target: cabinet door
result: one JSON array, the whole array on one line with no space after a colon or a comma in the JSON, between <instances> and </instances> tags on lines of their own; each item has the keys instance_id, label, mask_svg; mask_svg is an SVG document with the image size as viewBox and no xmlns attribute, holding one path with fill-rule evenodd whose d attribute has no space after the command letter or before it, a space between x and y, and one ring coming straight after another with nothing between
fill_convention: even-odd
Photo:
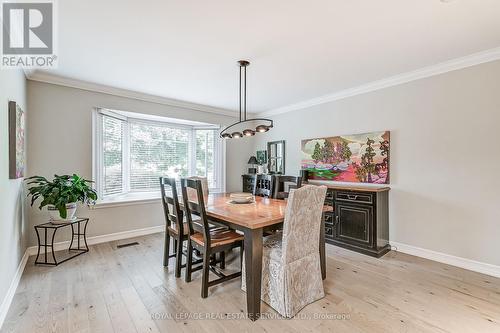
<instances>
[{"instance_id":1,"label":"cabinet door","mask_svg":"<svg viewBox=\"0 0 500 333\"><path fill-rule=\"evenodd\" d=\"M337 216L337 224L335 230L335 236L336 240L355 245L372 246L373 242L372 232L373 222L373 207L366 205L360 205L340 203L336 203L335 211Z\"/></svg>"}]
</instances>

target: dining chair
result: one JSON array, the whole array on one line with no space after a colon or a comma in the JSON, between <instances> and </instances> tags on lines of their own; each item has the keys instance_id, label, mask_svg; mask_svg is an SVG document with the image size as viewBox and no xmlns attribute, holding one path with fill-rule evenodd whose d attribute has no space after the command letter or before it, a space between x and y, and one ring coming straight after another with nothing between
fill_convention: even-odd
<instances>
[{"instance_id":1,"label":"dining chair","mask_svg":"<svg viewBox=\"0 0 500 333\"><path fill-rule=\"evenodd\" d=\"M300 188L302 184L302 177L298 176L289 176L279 175L275 177L274 184L273 198L278 199L284 199L288 198L290 190L294 188Z\"/></svg>"},{"instance_id":2,"label":"dining chair","mask_svg":"<svg viewBox=\"0 0 500 333\"><path fill-rule=\"evenodd\" d=\"M188 227L186 223L184 223L183 213L180 207L177 192L176 181L174 178L160 177L159 180L160 181L161 195L165 218L166 223L163 262L163 266L168 266L169 259L175 257L176 259L175 276L180 278L182 265L182 250L184 241L188 239ZM171 237L174 241L173 252L174 253L170 254L170 241Z\"/></svg>"},{"instance_id":3,"label":"dining chair","mask_svg":"<svg viewBox=\"0 0 500 333\"><path fill-rule=\"evenodd\" d=\"M274 177L273 175L261 174L257 174L256 177L255 181L253 194L259 196L261 196L272 197L273 193Z\"/></svg>"},{"instance_id":4,"label":"dining chair","mask_svg":"<svg viewBox=\"0 0 500 333\"><path fill-rule=\"evenodd\" d=\"M283 316L288 318L292 317L304 307L324 297L324 293L321 270L320 257L318 249L319 245L322 211L327 190L326 186L305 185L299 189L291 189L286 208L282 233L277 233L265 238L263 242L262 285L261 299ZM242 278L242 289L246 290L245 278ZM244 263L242 276L245 276Z\"/></svg>"},{"instance_id":5,"label":"dining chair","mask_svg":"<svg viewBox=\"0 0 500 333\"><path fill-rule=\"evenodd\" d=\"M208 288L237 277L241 276L241 271L227 275L217 268L216 264L215 255L234 248L241 248L240 255L242 254L244 236L233 230L229 229L220 230L220 229L211 230L207 215L204 201L202 185L200 180L186 179L181 179L181 187L184 206L184 210L187 220L188 229L187 252L187 265L185 273L185 281L190 283L193 270L202 269L202 280L201 297L204 298L208 297ZM203 261L203 266L193 267L191 255L192 257L193 247L202 253ZM188 190L194 190L197 196L193 199L189 199ZM214 280L210 281L208 276L211 270L218 278ZM192 214L197 215L200 219L200 223L193 223Z\"/></svg>"}]
</instances>

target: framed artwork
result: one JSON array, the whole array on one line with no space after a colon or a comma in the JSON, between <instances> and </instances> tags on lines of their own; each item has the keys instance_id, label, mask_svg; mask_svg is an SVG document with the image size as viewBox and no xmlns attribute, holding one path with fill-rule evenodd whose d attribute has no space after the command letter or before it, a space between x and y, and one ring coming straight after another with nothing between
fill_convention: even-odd
<instances>
[{"instance_id":1,"label":"framed artwork","mask_svg":"<svg viewBox=\"0 0 500 333\"><path fill-rule=\"evenodd\" d=\"M267 164L267 151L265 150L258 150L260 151L256 151L256 157L259 164L259 165L263 165Z\"/></svg>"},{"instance_id":2,"label":"framed artwork","mask_svg":"<svg viewBox=\"0 0 500 333\"><path fill-rule=\"evenodd\" d=\"M16 179L24 177L25 161L25 114L18 104L14 101L9 101L8 108L9 106L9 179Z\"/></svg>"},{"instance_id":3,"label":"framed artwork","mask_svg":"<svg viewBox=\"0 0 500 333\"><path fill-rule=\"evenodd\" d=\"M382 132L377 132L302 140L301 145L301 166L302 170L308 170L308 179L379 184L388 184L390 171L389 157L390 151L390 131L384 131Z\"/></svg>"}]
</instances>

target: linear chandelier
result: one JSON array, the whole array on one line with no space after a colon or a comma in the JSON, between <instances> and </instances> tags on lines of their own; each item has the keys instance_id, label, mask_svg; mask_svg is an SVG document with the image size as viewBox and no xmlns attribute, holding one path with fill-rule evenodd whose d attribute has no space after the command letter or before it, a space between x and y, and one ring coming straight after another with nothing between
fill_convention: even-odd
<instances>
[{"instance_id":1,"label":"linear chandelier","mask_svg":"<svg viewBox=\"0 0 500 333\"><path fill-rule=\"evenodd\" d=\"M246 81L247 77L246 68L251 64L247 61L243 60L238 61L239 67L239 121L227 127L220 132L220 137L225 139L236 138L234 139L241 138L244 136L252 136L259 132L261 133L269 131L273 126L273 122L271 119L259 118L255 118L247 119L247 95L246 93L247 89L247 85ZM249 126L245 126L241 125L240 128L245 128L242 132L234 127L241 124L250 125L249 122L259 123L255 128L255 130ZM242 110L242 88L243 88L244 101L243 106L243 113ZM242 71L244 75L243 86L242 85ZM235 128L233 132L228 131L233 128Z\"/></svg>"}]
</instances>

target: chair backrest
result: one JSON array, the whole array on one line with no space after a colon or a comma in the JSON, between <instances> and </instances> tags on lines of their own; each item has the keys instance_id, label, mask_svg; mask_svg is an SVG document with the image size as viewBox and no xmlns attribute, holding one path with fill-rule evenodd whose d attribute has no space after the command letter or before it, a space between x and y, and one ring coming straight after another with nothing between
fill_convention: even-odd
<instances>
[{"instance_id":1,"label":"chair backrest","mask_svg":"<svg viewBox=\"0 0 500 333\"><path fill-rule=\"evenodd\" d=\"M201 183L204 202L206 204L208 200L209 191L208 186L208 181L206 177L192 176L191 177L187 177L187 179L194 180L200 180ZM196 202L197 200L197 190L188 187L187 190L188 194L188 198L192 201Z\"/></svg>"},{"instance_id":2,"label":"chair backrest","mask_svg":"<svg viewBox=\"0 0 500 333\"><path fill-rule=\"evenodd\" d=\"M206 213L203 191L202 181L199 179L182 178L181 181L181 186L183 201L184 212L185 214L189 229L189 235L192 235L196 231L200 232L203 234L205 246L209 247L211 242L209 225ZM196 223L193 223L192 214L196 215L200 217L200 221ZM193 192L197 195L189 197L188 192Z\"/></svg>"},{"instance_id":3,"label":"chair backrest","mask_svg":"<svg viewBox=\"0 0 500 333\"><path fill-rule=\"evenodd\" d=\"M291 189L286 208L285 217L283 227L282 246L283 248L282 259L285 264L296 261L313 253L318 253L321 223L324 202L327 190L326 186L305 185L299 189Z\"/></svg>"},{"instance_id":4,"label":"chair backrest","mask_svg":"<svg viewBox=\"0 0 500 333\"><path fill-rule=\"evenodd\" d=\"M174 223L182 236L183 232L183 213L180 207L175 178L160 177L159 179L160 183L162 203L163 205L165 218L167 226L171 226Z\"/></svg>"},{"instance_id":5,"label":"chair backrest","mask_svg":"<svg viewBox=\"0 0 500 333\"><path fill-rule=\"evenodd\" d=\"M254 195L272 197L273 193L274 185L274 176L272 175L258 174L255 180Z\"/></svg>"},{"instance_id":6,"label":"chair backrest","mask_svg":"<svg viewBox=\"0 0 500 333\"><path fill-rule=\"evenodd\" d=\"M285 176L279 175L275 177L274 185L273 198L278 199L283 199L288 198L290 190L295 188L296 189L301 187L302 183L302 178L294 176Z\"/></svg>"}]
</instances>

